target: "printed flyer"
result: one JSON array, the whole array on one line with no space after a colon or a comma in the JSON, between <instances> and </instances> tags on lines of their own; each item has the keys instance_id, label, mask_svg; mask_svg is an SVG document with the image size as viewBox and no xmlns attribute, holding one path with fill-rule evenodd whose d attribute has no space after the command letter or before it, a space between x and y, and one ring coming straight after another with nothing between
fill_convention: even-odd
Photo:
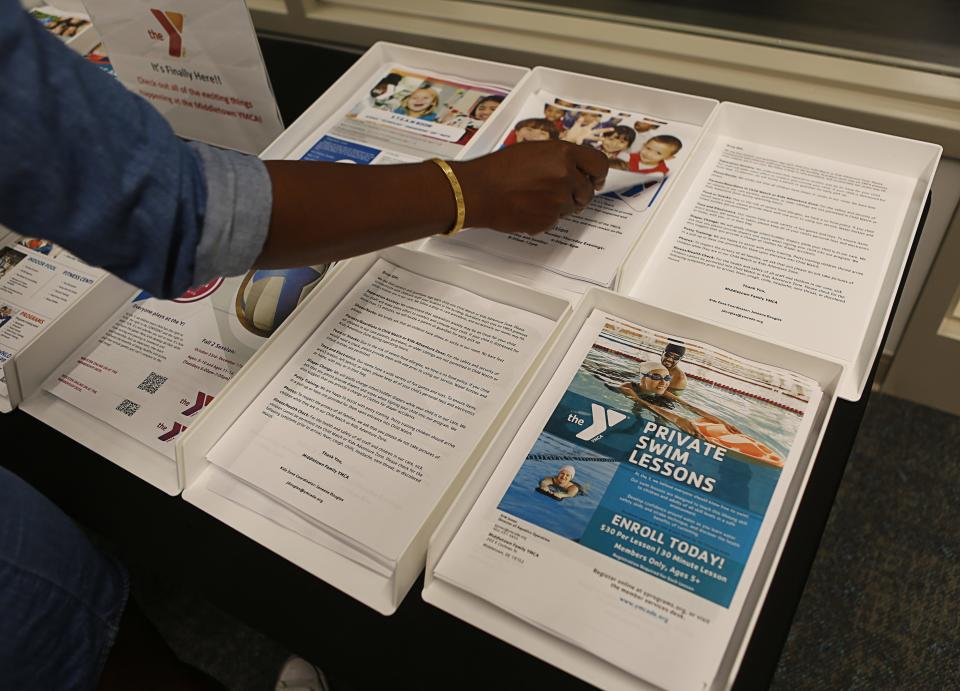
<instances>
[{"instance_id":1,"label":"printed flyer","mask_svg":"<svg viewBox=\"0 0 960 691\"><path fill-rule=\"evenodd\" d=\"M360 97L345 116L336 121L324 135L296 155L305 160L321 160L370 164L395 163L417 161L432 157L454 158L489 119L510 92L505 87L472 83L457 77L429 74L395 65L365 86Z\"/></svg>"},{"instance_id":2,"label":"printed flyer","mask_svg":"<svg viewBox=\"0 0 960 691\"><path fill-rule=\"evenodd\" d=\"M679 171L699 134L700 126L667 121L648 114L623 112L595 104L583 104L540 90L531 95L501 141L500 148L535 141L558 140L597 149L606 155L610 164L606 185L586 208L559 220L555 226L539 235L505 234L486 229L472 229L459 234L454 242L469 245L492 255L537 266L575 280L610 287L624 257L639 238L649 217L648 211L660 197L670 178Z\"/></svg>"},{"instance_id":3,"label":"printed flyer","mask_svg":"<svg viewBox=\"0 0 960 691\"><path fill-rule=\"evenodd\" d=\"M111 0L84 0L118 79L133 92L141 96L165 116L179 136L257 155L284 130L248 8L242 0L169 0L159 5L141 0L118 3Z\"/></svg>"},{"instance_id":4,"label":"printed flyer","mask_svg":"<svg viewBox=\"0 0 960 691\"><path fill-rule=\"evenodd\" d=\"M666 120L648 114L625 112L598 105L583 104L539 90L529 98L502 140L501 148L529 141L559 140L600 150L609 160L610 170L603 192L613 192L636 210L641 211L650 207L659 194L669 175L681 167L700 131L699 125Z\"/></svg>"},{"instance_id":5,"label":"printed flyer","mask_svg":"<svg viewBox=\"0 0 960 691\"><path fill-rule=\"evenodd\" d=\"M748 584L792 476L821 393L815 382L783 370L752 362L702 343L682 339L595 312L437 567L437 576L474 593L648 681L665 687L699 689L711 681L734 626ZM697 645L697 662L683 667L675 647Z\"/></svg>"},{"instance_id":6,"label":"printed flyer","mask_svg":"<svg viewBox=\"0 0 960 691\"><path fill-rule=\"evenodd\" d=\"M0 246L0 367L36 338L49 324L68 309L104 275L103 271L89 266L54 244L44 239L12 236L11 240ZM8 392L5 374L0 370L0 396L6 397Z\"/></svg>"},{"instance_id":7,"label":"printed flyer","mask_svg":"<svg viewBox=\"0 0 960 691\"><path fill-rule=\"evenodd\" d=\"M843 163L785 149L719 136L688 187L670 217L654 255L640 273L631 292L668 311L698 316L714 323L852 363L858 360L887 272L917 180L894 172Z\"/></svg>"},{"instance_id":8,"label":"printed flyer","mask_svg":"<svg viewBox=\"0 0 960 691\"><path fill-rule=\"evenodd\" d=\"M554 325L548 318L409 271L380 258L292 356L208 453L207 459L385 567L393 567L503 407L513 389Z\"/></svg>"},{"instance_id":9,"label":"printed flyer","mask_svg":"<svg viewBox=\"0 0 960 691\"><path fill-rule=\"evenodd\" d=\"M108 55L103 47L102 43L98 43L84 56L86 60L94 64L100 69L108 74L115 75L114 70Z\"/></svg>"},{"instance_id":10,"label":"printed flyer","mask_svg":"<svg viewBox=\"0 0 960 691\"><path fill-rule=\"evenodd\" d=\"M30 10L30 15L52 34L57 36L66 42L87 31L92 27L89 17L79 12L68 12L49 5L44 5Z\"/></svg>"},{"instance_id":11,"label":"printed flyer","mask_svg":"<svg viewBox=\"0 0 960 691\"><path fill-rule=\"evenodd\" d=\"M255 270L242 277L215 279L173 300L159 300L141 292L86 342L44 385L47 391L173 459L174 442L283 321L322 279L326 266L283 270Z\"/></svg>"}]
</instances>

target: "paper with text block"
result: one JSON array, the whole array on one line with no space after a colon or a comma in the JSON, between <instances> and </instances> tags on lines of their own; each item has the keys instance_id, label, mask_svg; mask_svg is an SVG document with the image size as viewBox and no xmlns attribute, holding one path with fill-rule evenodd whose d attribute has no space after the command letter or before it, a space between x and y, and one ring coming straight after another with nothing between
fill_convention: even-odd
<instances>
[{"instance_id":1,"label":"paper with text block","mask_svg":"<svg viewBox=\"0 0 960 691\"><path fill-rule=\"evenodd\" d=\"M103 270L89 266L61 248L44 239L20 237L12 234L0 246L0 398L7 398L9 393L4 365L38 337L61 315L76 304L106 275Z\"/></svg>"},{"instance_id":2,"label":"paper with text block","mask_svg":"<svg viewBox=\"0 0 960 691\"><path fill-rule=\"evenodd\" d=\"M862 345L863 333L870 319L916 182L913 178L721 136L698 173L698 177L633 291L652 304L815 352L853 362Z\"/></svg>"},{"instance_id":3,"label":"paper with text block","mask_svg":"<svg viewBox=\"0 0 960 691\"><path fill-rule=\"evenodd\" d=\"M380 259L355 286L210 452L207 459L315 520L343 540L387 563L395 562L474 449L554 326L550 319L481 297L475 293L412 273Z\"/></svg>"},{"instance_id":4,"label":"paper with text block","mask_svg":"<svg viewBox=\"0 0 960 691\"><path fill-rule=\"evenodd\" d=\"M191 289L174 300L159 300L142 291L108 320L55 371L44 385L47 391L173 460L177 438L194 423L229 380L238 372L282 322L324 277L325 265L282 270L254 270L241 277L217 278Z\"/></svg>"}]
</instances>

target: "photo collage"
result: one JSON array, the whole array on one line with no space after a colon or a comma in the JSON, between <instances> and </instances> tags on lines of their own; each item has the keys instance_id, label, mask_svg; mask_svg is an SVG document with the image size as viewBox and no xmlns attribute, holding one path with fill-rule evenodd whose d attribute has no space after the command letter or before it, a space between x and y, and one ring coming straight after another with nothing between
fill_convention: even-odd
<instances>
[{"instance_id":1,"label":"photo collage","mask_svg":"<svg viewBox=\"0 0 960 691\"><path fill-rule=\"evenodd\" d=\"M510 92L506 87L468 83L458 78L418 72L395 66L372 81L346 115L338 122L301 157L306 160L329 160L362 164L407 162L432 157L454 158L485 124Z\"/></svg>"},{"instance_id":2,"label":"photo collage","mask_svg":"<svg viewBox=\"0 0 960 691\"><path fill-rule=\"evenodd\" d=\"M638 212L648 208L655 200L670 174L677 171L699 133L699 126L669 121L643 113L628 112L560 97L540 90L532 95L501 141L501 148L529 141L560 140L597 149L606 155L610 165L605 192L614 193Z\"/></svg>"}]
</instances>

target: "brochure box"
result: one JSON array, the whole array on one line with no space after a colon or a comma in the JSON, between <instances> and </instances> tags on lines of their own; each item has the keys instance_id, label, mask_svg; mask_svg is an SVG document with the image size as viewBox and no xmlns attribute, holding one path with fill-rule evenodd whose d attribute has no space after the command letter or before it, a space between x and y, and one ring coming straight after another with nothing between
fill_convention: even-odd
<instances>
[{"instance_id":1,"label":"brochure box","mask_svg":"<svg viewBox=\"0 0 960 691\"><path fill-rule=\"evenodd\" d=\"M103 421L41 389L21 406L24 411L82 445L171 496L176 496L182 489L178 467L176 462Z\"/></svg>"},{"instance_id":2,"label":"brochure box","mask_svg":"<svg viewBox=\"0 0 960 691\"><path fill-rule=\"evenodd\" d=\"M25 400L38 393L43 382L58 364L62 362L78 344L83 342L98 328L100 324L134 293L134 288L113 275L104 272L72 305L57 316L50 319L35 336L12 357L3 363L3 375L6 380L7 392L5 396L0 393L0 412L9 412L22 405ZM0 246L21 236L0 228Z\"/></svg>"},{"instance_id":3,"label":"brochure box","mask_svg":"<svg viewBox=\"0 0 960 691\"><path fill-rule=\"evenodd\" d=\"M385 42L378 42L372 46L288 128L260 154L262 159L299 159L310 149L323 132L340 120L352 109L360 95L368 93L388 69L397 65L439 75L464 78L474 82L511 88L517 85L530 70L526 68ZM479 134L496 127L502 116L496 111ZM467 155L465 146L457 158ZM504 102L504 106L513 98L512 94Z\"/></svg>"},{"instance_id":4,"label":"brochure box","mask_svg":"<svg viewBox=\"0 0 960 691\"><path fill-rule=\"evenodd\" d=\"M539 66L527 75L498 109L488 125L469 142L463 155L464 159L471 159L496 150L527 100L541 90L581 103L596 103L615 111L643 113L669 121L704 126L718 105L717 100ZM585 292L591 284L561 275L534 265L491 255L482 250L447 238L435 237L428 240L421 246L424 251L458 258L491 273L505 276L525 284L577 297ZM692 172L689 159L677 174L672 176L665 189L675 185L675 180ZM635 227L639 238L649 223L649 219L639 221Z\"/></svg>"},{"instance_id":5,"label":"brochure box","mask_svg":"<svg viewBox=\"0 0 960 691\"><path fill-rule=\"evenodd\" d=\"M786 369L816 380L824 392L813 418L813 423L798 460L800 465L787 492L753 580L716 679L711 688L726 688L732 683L782 551L836 399L836 390L844 369L839 362L765 342L757 338L666 311L605 289L593 288L586 292L578 307L563 326L544 359L532 375L498 433L491 440L472 473L432 537L428 549L423 597L426 601L539 658L603 689L655 688L623 670L551 634L485 600L435 577L435 568L477 500L516 435L527 422L527 418L592 311L598 309L652 329L711 344L740 356Z\"/></svg>"},{"instance_id":6,"label":"brochure box","mask_svg":"<svg viewBox=\"0 0 960 691\"><path fill-rule=\"evenodd\" d=\"M184 469L179 458L171 458L95 416L39 387L46 377L39 377L35 394L21 406L28 413L169 495L176 496L184 490ZM114 323L129 306L129 301L137 292L124 291L120 296L122 300L113 303L111 312L92 322L83 339L72 339L65 353L55 362L59 364L76 355L75 349L108 320ZM333 266L317 286L318 291L337 269ZM294 321L303 304L296 307L286 321ZM53 370L52 366L47 369L47 376ZM200 418L206 413L206 407ZM257 358L258 352L251 359Z\"/></svg>"},{"instance_id":7,"label":"brochure box","mask_svg":"<svg viewBox=\"0 0 960 691\"><path fill-rule=\"evenodd\" d=\"M893 136L731 103L722 103L712 116L684 171L661 199L646 232L622 265L616 288L619 292L640 298L645 294L652 273L650 267L664 260L681 226L685 200L698 182L698 175L707 160L728 138L812 156L826 164L850 165L909 177L913 187L881 276L877 273L872 313L862 315L861 323L844 325L845 334L838 335L831 349L819 351L843 363L845 370L837 389L837 396L854 401L861 397L872 365L880 348L885 326L888 321L942 150L939 145ZM797 343L782 343L788 347L803 348Z\"/></svg>"},{"instance_id":8,"label":"brochure box","mask_svg":"<svg viewBox=\"0 0 960 691\"><path fill-rule=\"evenodd\" d=\"M423 568L428 540L490 438L509 420L504 413L511 408L512 397L496 417L438 503L403 552L392 577L379 574L271 520L212 491L208 486L213 473L223 472L207 460L208 452L306 341L317 327L380 257L414 273L460 287L482 296L539 314L559 323L569 315L571 303L560 298L519 286L513 282L461 266L452 261L401 248L394 248L341 262L336 272L324 286L317 288L301 306L296 318L289 318L269 341L228 384L203 415L178 441L177 454L184 467L186 486L183 498L352 597L387 616L395 611ZM550 344L541 347L541 355ZM520 391L520 381L513 392Z\"/></svg>"}]
</instances>

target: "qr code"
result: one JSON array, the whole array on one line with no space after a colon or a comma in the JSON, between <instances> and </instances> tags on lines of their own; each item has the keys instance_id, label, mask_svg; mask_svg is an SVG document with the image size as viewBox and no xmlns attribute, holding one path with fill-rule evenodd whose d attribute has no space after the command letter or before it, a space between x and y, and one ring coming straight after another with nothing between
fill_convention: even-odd
<instances>
[{"instance_id":1,"label":"qr code","mask_svg":"<svg viewBox=\"0 0 960 691\"><path fill-rule=\"evenodd\" d=\"M167 380L167 377L158 374L152 371L138 386L137 388L153 395Z\"/></svg>"},{"instance_id":2,"label":"qr code","mask_svg":"<svg viewBox=\"0 0 960 691\"><path fill-rule=\"evenodd\" d=\"M115 409L127 416L131 416L138 411L140 405L125 398Z\"/></svg>"}]
</instances>

